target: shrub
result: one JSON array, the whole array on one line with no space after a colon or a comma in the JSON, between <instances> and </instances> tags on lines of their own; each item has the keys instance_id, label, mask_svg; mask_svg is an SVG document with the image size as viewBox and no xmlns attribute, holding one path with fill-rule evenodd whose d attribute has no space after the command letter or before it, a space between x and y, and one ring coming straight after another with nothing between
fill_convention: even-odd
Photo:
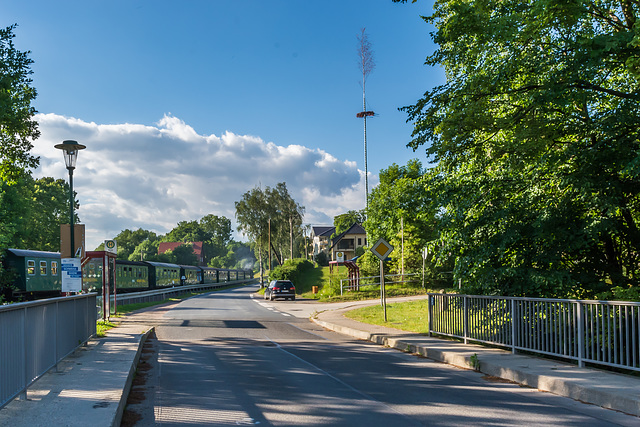
<instances>
[{"instance_id":1,"label":"shrub","mask_svg":"<svg viewBox=\"0 0 640 427\"><path fill-rule=\"evenodd\" d=\"M305 259L294 259L285 261L283 265L275 267L269 274L269 280L290 280L295 284L300 281L301 276L306 272L314 268L314 264Z\"/></svg>"},{"instance_id":2,"label":"shrub","mask_svg":"<svg viewBox=\"0 0 640 427\"><path fill-rule=\"evenodd\" d=\"M315 263L316 261L319 266L327 266L329 265L329 261L327 255L324 251L322 251L315 255Z\"/></svg>"}]
</instances>

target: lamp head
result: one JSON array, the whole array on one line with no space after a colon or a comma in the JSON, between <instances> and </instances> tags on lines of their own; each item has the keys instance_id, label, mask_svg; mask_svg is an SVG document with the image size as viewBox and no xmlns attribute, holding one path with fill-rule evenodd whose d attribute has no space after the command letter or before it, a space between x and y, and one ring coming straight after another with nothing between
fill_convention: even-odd
<instances>
[{"instance_id":1,"label":"lamp head","mask_svg":"<svg viewBox=\"0 0 640 427\"><path fill-rule=\"evenodd\" d=\"M61 144L55 145L55 148L63 150L63 153L67 169L71 170L75 169L78 151L87 147L81 144L76 141L72 140L66 140Z\"/></svg>"}]
</instances>

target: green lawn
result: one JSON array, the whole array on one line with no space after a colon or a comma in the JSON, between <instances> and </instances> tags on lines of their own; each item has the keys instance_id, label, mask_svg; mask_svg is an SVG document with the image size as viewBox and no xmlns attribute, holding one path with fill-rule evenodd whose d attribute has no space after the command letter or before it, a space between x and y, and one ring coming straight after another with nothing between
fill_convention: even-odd
<instances>
[{"instance_id":1,"label":"green lawn","mask_svg":"<svg viewBox=\"0 0 640 427\"><path fill-rule=\"evenodd\" d=\"M421 300L387 304L387 317L388 321L385 324L383 310L380 304L374 306L366 307L346 312L344 315L349 318L365 323L391 327L407 331L418 333L428 333L427 315L428 311L427 299Z\"/></svg>"}]
</instances>

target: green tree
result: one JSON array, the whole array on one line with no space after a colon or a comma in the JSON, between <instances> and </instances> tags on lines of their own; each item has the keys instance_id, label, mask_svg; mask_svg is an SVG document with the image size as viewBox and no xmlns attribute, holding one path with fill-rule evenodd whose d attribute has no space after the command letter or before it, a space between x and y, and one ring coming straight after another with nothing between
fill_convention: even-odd
<instances>
[{"instance_id":1,"label":"green tree","mask_svg":"<svg viewBox=\"0 0 640 427\"><path fill-rule=\"evenodd\" d=\"M442 0L435 3L433 15L427 18L438 30L432 35L439 48L427 60L428 65L445 67L447 82L428 91L415 105L403 108L415 126L410 146L416 149L427 144L427 155L438 164L430 184L443 211L439 251L455 260L454 276L461 279L471 293L543 296L582 296L604 290L612 285L638 285L640 274L639 190L640 184L639 102L640 28L636 23L640 5L631 1L571 0L559 2L547 0L467 1Z\"/></svg>"},{"instance_id":2,"label":"green tree","mask_svg":"<svg viewBox=\"0 0 640 427\"><path fill-rule=\"evenodd\" d=\"M130 261L161 261L158 258L158 248L160 241L159 239L148 238L137 245L134 250L129 256L128 259Z\"/></svg>"},{"instance_id":3,"label":"green tree","mask_svg":"<svg viewBox=\"0 0 640 427\"><path fill-rule=\"evenodd\" d=\"M236 213L236 217L238 224L238 230L244 233L250 240L254 242L254 248L259 262L261 279L263 272L263 255L268 249L267 247L269 227L269 219L271 215L270 209L264 192L258 186L244 193L240 201L235 202Z\"/></svg>"},{"instance_id":4,"label":"green tree","mask_svg":"<svg viewBox=\"0 0 640 427\"><path fill-rule=\"evenodd\" d=\"M210 236L205 232L197 221L180 221L170 232L165 235L162 241L171 242L196 242L208 240Z\"/></svg>"},{"instance_id":5,"label":"green tree","mask_svg":"<svg viewBox=\"0 0 640 427\"><path fill-rule=\"evenodd\" d=\"M29 57L29 52L21 52L16 49L13 43L15 24L0 30L0 176L0 180L12 184L20 177L23 171L37 167L39 159L31 155L29 151L33 148L32 141L38 138L40 134L37 128L37 123L33 118L36 111L31 105L37 95L36 91L31 85L32 81L29 76L33 73L30 67L33 62Z\"/></svg>"},{"instance_id":6,"label":"green tree","mask_svg":"<svg viewBox=\"0 0 640 427\"><path fill-rule=\"evenodd\" d=\"M424 170L421 163L417 160L410 160L405 167L393 164L384 170L380 171L380 184L372 190L370 198L369 211L365 225L371 244L381 237L394 246L394 250L390 256L392 260L390 264L391 271L401 273L403 266L405 272L411 271L415 272L420 270L422 266L422 252L429 242L436 238L436 216L437 206L433 204L433 198L426 186L431 173Z\"/></svg>"},{"instance_id":7,"label":"green tree","mask_svg":"<svg viewBox=\"0 0 640 427\"><path fill-rule=\"evenodd\" d=\"M235 203L238 228L253 242L261 267L263 260L263 254L269 255L268 243L270 239L272 247L279 249L278 259L282 261L284 248L289 248L291 255L293 251L293 239L302 233L302 220L305 208L296 202L287 191L286 183L282 182L277 184L275 188L267 187L263 190L257 187L245 193L239 201Z\"/></svg>"},{"instance_id":8,"label":"green tree","mask_svg":"<svg viewBox=\"0 0 640 427\"><path fill-rule=\"evenodd\" d=\"M23 173L12 186L6 183L0 184L0 236L4 236L2 240L2 247L9 247L48 251L59 251L60 241L60 223L68 223L68 196L69 188L67 183L61 179L56 180L50 177L34 179L27 173ZM74 207L78 208L79 204L76 199ZM76 213L76 221L79 219Z\"/></svg>"},{"instance_id":9,"label":"green tree","mask_svg":"<svg viewBox=\"0 0 640 427\"><path fill-rule=\"evenodd\" d=\"M210 214L200 219L199 225L206 237L204 241L203 248L205 260L209 260L224 253L226 247L231 241L231 235L233 231L230 220L227 217Z\"/></svg>"},{"instance_id":10,"label":"green tree","mask_svg":"<svg viewBox=\"0 0 640 427\"><path fill-rule=\"evenodd\" d=\"M346 213L335 216L333 222L335 228L335 232L331 237L332 239L337 236L346 231L355 224L363 224L366 218L365 210L351 210Z\"/></svg>"},{"instance_id":11,"label":"green tree","mask_svg":"<svg viewBox=\"0 0 640 427\"><path fill-rule=\"evenodd\" d=\"M136 247L146 240L156 240L157 236L154 232L140 228L134 231L127 229L120 232L114 239L117 244L117 259L128 260L131 254L135 251Z\"/></svg>"},{"instance_id":12,"label":"green tree","mask_svg":"<svg viewBox=\"0 0 640 427\"><path fill-rule=\"evenodd\" d=\"M174 263L181 265L189 265L198 266L198 256L194 253L192 244L183 244L170 251L171 255Z\"/></svg>"}]
</instances>

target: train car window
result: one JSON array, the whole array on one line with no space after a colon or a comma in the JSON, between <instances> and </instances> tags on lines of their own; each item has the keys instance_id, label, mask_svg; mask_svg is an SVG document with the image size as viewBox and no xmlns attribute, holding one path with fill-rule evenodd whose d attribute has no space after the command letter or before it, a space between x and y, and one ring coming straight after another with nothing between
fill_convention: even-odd
<instances>
[{"instance_id":1,"label":"train car window","mask_svg":"<svg viewBox=\"0 0 640 427\"><path fill-rule=\"evenodd\" d=\"M58 273L58 265L57 261L51 261L51 274L52 276L56 276Z\"/></svg>"},{"instance_id":2,"label":"train car window","mask_svg":"<svg viewBox=\"0 0 640 427\"><path fill-rule=\"evenodd\" d=\"M35 275L35 261L33 260L27 260L27 271L29 275Z\"/></svg>"},{"instance_id":3,"label":"train car window","mask_svg":"<svg viewBox=\"0 0 640 427\"><path fill-rule=\"evenodd\" d=\"M45 261L40 261L40 275L42 276L46 276L47 274L47 262Z\"/></svg>"}]
</instances>

